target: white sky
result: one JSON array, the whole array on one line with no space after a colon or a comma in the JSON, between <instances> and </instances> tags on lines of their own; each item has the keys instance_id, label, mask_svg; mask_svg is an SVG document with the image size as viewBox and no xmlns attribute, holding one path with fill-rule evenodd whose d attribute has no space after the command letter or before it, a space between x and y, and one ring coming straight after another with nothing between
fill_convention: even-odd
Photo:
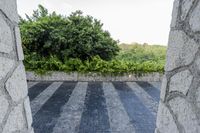
<instances>
[{"instance_id":1,"label":"white sky","mask_svg":"<svg viewBox=\"0 0 200 133\"><path fill-rule=\"evenodd\" d=\"M171 17L172 8L173 4L173 0L18 0L18 10L20 15L22 16L26 13L31 16L33 10L37 9L37 5L40 4L44 5L50 11L55 11L58 13L65 15L69 15L73 11L78 10L82 10L85 15L91 15L96 18L101 20L102 23L104 23L104 29L108 30L111 34L113 38L122 42L129 43L134 42L156 44L166 45L167 43Z\"/></svg>"}]
</instances>

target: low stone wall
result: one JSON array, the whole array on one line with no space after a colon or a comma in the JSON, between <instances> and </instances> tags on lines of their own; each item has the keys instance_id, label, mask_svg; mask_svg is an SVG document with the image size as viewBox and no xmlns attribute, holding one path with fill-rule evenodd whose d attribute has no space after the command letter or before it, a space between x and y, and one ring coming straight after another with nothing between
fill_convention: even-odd
<instances>
[{"instance_id":1,"label":"low stone wall","mask_svg":"<svg viewBox=\"0 0 200 133\"><path fill-rule=\"evenodd\" d=\"M28 82L29 81L161 81L163 76L163 74L157 73L145 74L139 75L133 74L129 74L122 76L104 76L94 73L82 74L74 72L74 73L56 72L50 72L49 74L43 75L39 75L33 72L26 72Z\"/></svg>"}]
</instances>

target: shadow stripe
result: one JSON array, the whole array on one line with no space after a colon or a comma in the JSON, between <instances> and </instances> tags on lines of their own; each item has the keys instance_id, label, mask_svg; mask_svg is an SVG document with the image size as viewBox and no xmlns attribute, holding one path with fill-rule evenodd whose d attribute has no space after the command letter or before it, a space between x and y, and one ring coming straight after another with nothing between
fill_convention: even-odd
<instances>
[{"instance_id":1,"label":"shadow stripe","mask_svg":"<svg viewBox=\"0 0 200 133\"><path fill-rule=\"evenodd\" d=\"M77 129L78 130L84 106L84 100L86 95L87 87L88 83L86 82L78 82L69 100L62 108L62 112L59 118L58 117L58 121L55 126L53 130L53 133L77 133Z\"/></svg>"},{"instance_id":2,"label":"shadow stripe","mask_svg":"<svg viewBox=\"0 0 200 133\"><path fill-rule=\"evenodd\" d=\"M140 100L151 112L154 116L155 118L157 114L158 105L158 102L153 99L145 90L144 92L144 89L139 86L139 85L134 82L126 82L126 83L132 90L137 96Z\"/></svg>"},{"instance_id":3,"label":"shadow stripe","mask_svg":"<svg viewBox=\"0 0 200 133\"><path fill-rule=\"evenodd\" d=\"M85 106L84 110L82 114L81 121L79 129L79 133L110 133L110 127L108 113L106 105L106 101L104 97L104 93L102 87L102 82L89 82L85 99Z\"/></svg>"},{"instance_id":4,"label":"shadow stripe","mask_svg":"<svg viewBox=\"0 0 200 133\"><path fill-rule=\"evenodd\" d=\"M30 104L31 104L32 116L34 116L46 102L55 92L62 84L62 82L54 82L42 92L33 100L32 100Z\"/></svg>"},{"instance_id":5,"label":"shadow stripe","mask_svg":"<svg viewBox=\"0 0 200 133\"><path fill-rule=\"evenodd\" d=\"M42 107L35 115L33 119L33 125L35 132L36 133L50 133L52 132L55 125L57 121L57 120L60 116L62 106L66 104L64 103L67 103L75 87L76 83L77 82L64 82L55 92L52 96Z\"/></svg>"},{"instance_id":6,"label":"shadow stripe","mask_svg":"<svg viewBox=\"0 0 200 133\"><path fill-rule=\"evenodd\" d=\"M147 82L141 81L137 81L136 83L146 91L152 98L158 102L159 102L160 98L160 91L151 84Z\"/></svg>"},{"instance_id":7,"label":"shadow stripe","mask_svg":"<svg viewBox=\"0 0 200 133\"><path fill-rule=\"evenodd\" d=\"M40 82L27 82L28 88L29 89L35 85L39 83Z\"/></svg>"},{"instance_id":8,"label":"shadow stripe","mask_svg":"<svg viewBox=\"0 0 200 133\"><path fill-rule=\"evenodd\" d=\"M157 89L158 89L159 92L161 89L161 83L163 82L148 82L151 84Z\"/></svg>"},{"instance_id":9,"label":"shadow stripe","mask_svg":"<svg viewBox=\"0 0 200 133\"><path fill-rule=\"evenodd\" d=\"M29 96L31 102L34 98L35 98L43 91L49 86L53 83L51 82L40 82L38 83L30 88L29 88L28 92L28 96Z\"/></svg>"},{"instance_id":10,"label":"shadow stripe","mask_svg":"<svg viewBox=\"0 0 200 133\"><path fill-rule=\"evenodd\" d=\"M106 100L109 117L111 130L112 133L135 133L135 130L131 122L130 121L132 120L130 120L128 115L122 104L118 94L114 87L112 83L108 82L103 82L103 87L104 93Z\"/></svg>"},{"instance_id":11,"label":"shadow stripe","mask_svg":"<svg viewBox=\"0 0 200 133\"><path fill-rule=\"evenodd\" d=\"M151 111L143 105L143 104L130 88L125 84L127 83L119 82L113 82L113 84L118 93L121 100L126 111L128 115L131 120L132 123L135 128L136 133L153 133L155 129L155 125L151 123L155 122L155 118L153 114L149 112Z\"/></svg>"}]
</instances>

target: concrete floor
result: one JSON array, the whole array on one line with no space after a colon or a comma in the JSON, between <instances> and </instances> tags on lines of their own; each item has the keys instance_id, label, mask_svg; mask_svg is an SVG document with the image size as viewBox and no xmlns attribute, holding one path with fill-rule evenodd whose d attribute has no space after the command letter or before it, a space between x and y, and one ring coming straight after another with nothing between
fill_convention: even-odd
<instances>
[{"instance_id":1,"label":"concrete floor","mask_svg":"<svg viewBox=\"0 0 200 133\"><path fill-rule=\"evenodd\" d=\"M155 128L156 114L159 100L160 90L160 82L28 82L29 90L29 94L33 116L33 126L35 130L35 133L153 133Z\"/></svg>"}]
</instances>

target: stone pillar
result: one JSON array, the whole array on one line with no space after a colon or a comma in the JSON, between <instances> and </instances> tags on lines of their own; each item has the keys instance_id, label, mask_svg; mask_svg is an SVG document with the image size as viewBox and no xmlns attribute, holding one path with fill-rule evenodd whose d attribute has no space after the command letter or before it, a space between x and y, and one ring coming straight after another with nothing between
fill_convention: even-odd
<instances>
[{"instance_id":1,"label":"stone pillar","mask_svg":"<svg viewBox=\"0 0 200 133\"><path fill-rule=\"evenodd\" d=\"M175 0L173 9L171 27L169 38L167 57L167 62L165 68L166 73L162 83L161 98L159 105L159 107L156 126L157 125L156 133L200 133L200 0Z\"/></svg>"},{"instance_id":2,"label":"stone pillar","mask_svg":"<svg viewBox=\"0 0 200 133\"><path fill-rule=\"evenodd\" d=\"M20 34L18 23L19 20L17 12L16 0L0 0L0 133L33 133L33 130L31 126L32 122L32 118L29 99L27 95L28 91L27 92L27 87L25 71L22 61L24 59L22 50Z\"/></svg>"}]
</instances>

